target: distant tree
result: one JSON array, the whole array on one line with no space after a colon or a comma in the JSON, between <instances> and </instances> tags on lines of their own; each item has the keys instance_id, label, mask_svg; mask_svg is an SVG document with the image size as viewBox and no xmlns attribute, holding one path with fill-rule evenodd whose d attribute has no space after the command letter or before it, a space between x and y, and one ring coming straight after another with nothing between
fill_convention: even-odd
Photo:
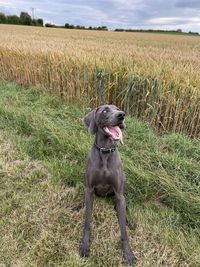
<instances>
[{"instance_id":1,"label":"distant tree","mask_svg":"<svg viewBox=\"0 0 200 267\"><path fill-rule=\"evenodd\" d=\"M69 23L65 23L65 28L70 28L70 27Z\"/></svg>"},{"instance_id":2,"label":"distant tree","mask_svg":"<svg viewBox=\"0 0 200 267\"><path fill-rule=\"evenodd\" d=\"M16 15L12 15L6 16L4 13L0 12L0 24L6 23L11 24L28 25L39 26L43 26L43 20L42 18L36 19L32 19L30 15L29 14L25 12L21 12L19 17Z\"/></svg>"},{"instance_id":3,"label":"distant tree","mask_svg":"<svg viewBox=\"0 0 200 267\"><path fill-rule=\"evenodd\" d=\"M43 20L44 19L41 18L37 19L37 22L38 26L43 26L44 24Z\"/></svg>"},{"instance_id":4,"label":"distant tree","mask_svg":"<svg viewBox=\"0 0 200 267\"><path fill-rule=\"evenodd\" d=\"M5 24L7 22L7 18L5 14L1 12L0 13L0 24Z\"/></svg>"},{"instance_id":5,"label":"distant tree","mask_svg":"<svg viewBox=\"0 0 200 267\"><path fill-rule=\"evenodd\" d=\"M123 29L118 28L113 31L122 32L126 30Z\"/></svg>"},{"instance_id":6,"label":"distant tree","mask_svg":"<svg viewBox=\"0 0 200 267\"><path fill-rule=\"evenodd\" d=\"M188 34L196 35L200 35L198 34L200 33L196 32L189 31Z\"/></svg>"},{"instance_id":7,"label":"distant tree","mask_svg":"<svg viewBox=\"0 0 200 267\"><path fill-rule=\"evenodd\" d=\"M102 26L101 29L107 31L108 31L108 30L107 26Z\"/></svg>"},{"instance_id":8,"label":"distant tree","mask_svg":"<svg viewBox=\"0 0 200 267\"><path fill-rule=\"evenodd\" d=\"M182 31L182 29L176 29L178 30L176 31L181 33Z\"/></svg>"},{"instance_id":9,"label":"distant tree","mask_svg":"<svg viewBox=\"0 0 200 267\"><path fill-rule=\"evenodd\" d=\"M36 19L32 19L31 25L34 26L38 26L37 21Z\"/></svg>"},{"instance_id":10,"label":"distant tree","mask_svg":"<svg viewBox=\"0 0 200 267\"><path fill-rule=\"evenodd\" d=\"M46 23L45 26L46 27L55 28L57 26L55 25L50 23Z\"/></svg>"},{"instance_id":11,"label":"distant tree","mask_svg":"<svg viewBox=\"0 0 200 267\"><path fill-rule=\"evenodd\" d=\"M92 29L104 31L108 31L108 30L107 26L100 26L98 27L96 29L96 27Z\"/></svg>"},{"instance_id":12,"label":"distant tree","mask_svg":"<svg viewBox=\"0 0 200 267\"><path fill-rule=\"evenodd\" d=\"M20 15L20 23L23 25L31 25L32 23L32 19L30 15L26 12L21 12Z\"/></svg>"},{"instance_id":13,"label":"distant tree","mask_svg":"<svg viewBox=\"0 0 200 267\"><path fill-rule=\"evenodd\" d=\"M10 24L16 24L16 25L20 24L20 18L16 15L9 15L11 16L7 16L7 23Z\"/></svg>"}]
</instances>

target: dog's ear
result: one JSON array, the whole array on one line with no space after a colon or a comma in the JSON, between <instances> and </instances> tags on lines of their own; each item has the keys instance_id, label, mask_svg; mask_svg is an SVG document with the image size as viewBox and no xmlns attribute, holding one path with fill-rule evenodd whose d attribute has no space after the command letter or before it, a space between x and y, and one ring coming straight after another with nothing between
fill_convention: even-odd
<instances>
[{"instance_id":1,"label":"dog's ear","mask_svg":"<svg viewBox=\"0 0 200 267\"><path fill-rule=\"evenodd\" d=\"M93 110L87 114L84 118L84 122L88 129L88 132L93 135L94 134L96 133L98 128L95 121L95 114L97 109L95 109Z\"/></svg>"}]
</instances>

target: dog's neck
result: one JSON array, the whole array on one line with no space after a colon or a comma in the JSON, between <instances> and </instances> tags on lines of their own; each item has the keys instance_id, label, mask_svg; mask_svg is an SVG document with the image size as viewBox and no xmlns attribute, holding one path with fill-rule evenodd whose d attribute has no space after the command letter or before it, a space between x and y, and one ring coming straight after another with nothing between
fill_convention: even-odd
<instances>
[{"instance_id":1,"label":"dog's neck","mask_svg":"<svg viewBox=\"0 0 200 267\"><path fill-rule=\"evenodd\" d=\"M102 162L102 170L106 170L105 171L108 169L108 160L111 156L112 158L113 152L117 151L115 149L115 142L114 140L113 140L109 137L103 134L102 132L98 131L95 136L94 147L96 147L99 151L99 156ZM114 148L114 150L111 151L112 148ZM101 150L102 148L104 151L104 152ZM106 153L105 151L106 149Z\"/></svg>"},{"instance_id":2,"label":"dog's neck","mask_svg":"<svg viewBox=\"0 0 200 267\"><path fill-rule=\"evenodd\" d=\"M108 149L115 146L115 143L113 139L105 135L99 131L96 134L95 138L95 142L99 147L104 148L108 148Z\"/></svg>"}]
</instances>

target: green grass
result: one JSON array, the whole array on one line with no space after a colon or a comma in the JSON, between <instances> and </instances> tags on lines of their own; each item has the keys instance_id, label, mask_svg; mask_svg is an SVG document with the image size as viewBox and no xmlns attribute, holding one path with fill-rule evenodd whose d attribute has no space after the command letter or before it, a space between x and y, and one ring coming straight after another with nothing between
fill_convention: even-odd
<instances>
[{"instance_id":1,"label":"green grass","mask_svg":"<svg viewBox=\"0 0 200 267\"><path fill-rule=\"evenodd\" d=\"M95 198L93 216L92 241L90 257L86 259L79 258L79 247L82 231L84 208L78 211L74 209L83 202L83 174L87 157L93 138L89 136L81 120L90 108L68 105L57 97L49 96L36 89L26 90L10 83L0 82L0 235L0 266L7 266L110 266L123 266L120 247L120 234L112 199ZM122 158L127 179L126 196L129 225L128 231L131 245L138 259L137 266L195 266L200 267L200 140L192 140L180 134L172 134L159 137L145 124L133 118L127 117L126 122L127 127L124 131L125 141L125 146L118 146Z\"/></svg>"}]
</instances>

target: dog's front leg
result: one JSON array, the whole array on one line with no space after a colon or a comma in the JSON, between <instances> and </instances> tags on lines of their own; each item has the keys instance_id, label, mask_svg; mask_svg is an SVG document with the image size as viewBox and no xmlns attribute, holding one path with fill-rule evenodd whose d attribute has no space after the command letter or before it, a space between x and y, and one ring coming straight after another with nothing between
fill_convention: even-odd
<instances>
[{"instance_id":1,"label":"dog's front leg","mask_svg":"<svg viewBox=\"0 0 200 267\"><path fill-rule=\"evenodd\" d=\"M126 221L125 212L126 208L125 199L123 195L124 194L117 193L115 194L116 198L116 206L118 219L121 233L121 238L123 255L125 262L130 265L135 263L136 259L133 253L130 248L129 244L128 239L126 228Z\"/></svg>"},{"instance_id":2,"label":"dog's front leg","mask_svg":"<svg viewBox=\"0 0 200 267\"><path fill-rule=\"evenodd\" d=\"M86 187L85 190L85 220L83 232L83 236L80 251L80 256L82 257L86 257L89 255L90 241L90 232L92 216L93 198L93 189L88 187Z\"/></svg>"}]
</instances>

